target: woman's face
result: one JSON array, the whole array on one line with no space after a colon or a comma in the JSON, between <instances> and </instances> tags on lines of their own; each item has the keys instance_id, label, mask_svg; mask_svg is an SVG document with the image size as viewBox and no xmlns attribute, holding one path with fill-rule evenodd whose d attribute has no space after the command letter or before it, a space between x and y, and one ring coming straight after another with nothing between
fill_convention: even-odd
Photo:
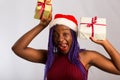
<instances>
[{"instance_id":1,"label":"woman's face","mask_svg":"<svg viewBox=\"0 0 120 80\"><path fill-rule=\"evenodd\" d=\"M72 43L72 36L70 28L63 25L57 25L54 30L53 35L53 40L57 48L60 53L67 54L69 51L71 47Z\"/></svg>"}]
</instances>

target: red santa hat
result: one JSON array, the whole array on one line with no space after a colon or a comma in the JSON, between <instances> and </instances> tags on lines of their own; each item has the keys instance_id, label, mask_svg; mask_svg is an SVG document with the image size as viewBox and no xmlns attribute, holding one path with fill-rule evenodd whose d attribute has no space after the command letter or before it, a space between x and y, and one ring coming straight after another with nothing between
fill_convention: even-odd
<instances>
[{"instance_id":1,"label":"red santa hat","mask_svg":"<svg viewBox=\"0 0 120 80\"><path fill-rule=\"evenodd\" d=\"M51 27L57 24L64 25L70 28L76 32L77 32L78 24L78 23L74 16L72 15L58 14L56 14L53 21L51 21L50 26Z\"/></svg>"}]
</instances>

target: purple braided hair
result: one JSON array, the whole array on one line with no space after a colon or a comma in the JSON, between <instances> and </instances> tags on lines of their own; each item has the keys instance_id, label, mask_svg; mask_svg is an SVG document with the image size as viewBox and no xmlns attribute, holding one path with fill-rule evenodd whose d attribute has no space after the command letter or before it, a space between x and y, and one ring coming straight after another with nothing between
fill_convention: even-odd
<instances>
[{"instance_id":1,"label":"purple braided hair","mask_svg":"<svg viewBox=\"0 0 120 80\"><path fill-rule=\"evenodd\" d=\"M82 70L83 75L82 73L83 77L83 80L87 80L87 75L85 70L83 66L80 65L82 65L80 61L78 59L79 52L84 51L84 49L80 49L77 39L77 36L75 31L71 30L72 36L73 41L72 44L71 48L68 54L69 54L68 57L68 58L72 63L77 65L79 68L81 72ZM55 55L54 54L56 50L55 51L56 48L53 42L53 33L54 29L56 26L57 25L53 26L50 30L49 38L48 47L48 58L46 62L45 71L44 80L46 80L47 75L48 71L52 65L53 61L54 61L54 57Z\"/></svg>"}]
</instances>

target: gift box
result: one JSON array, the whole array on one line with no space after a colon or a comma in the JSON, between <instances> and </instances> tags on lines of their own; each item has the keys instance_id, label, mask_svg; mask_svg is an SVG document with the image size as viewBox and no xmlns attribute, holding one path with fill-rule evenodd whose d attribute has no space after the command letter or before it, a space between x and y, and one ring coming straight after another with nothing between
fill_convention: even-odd
<instances>
[{"instance_id":1,"label":"gift box","mask_svg":"<svg viewBox=\"0 0 120 80\"><path fill-rule=\"evenodd\" d=\"M37 19L41 19L42 15L43 16L46 18L48 18L52 9L52 3L51 5L52 1L50 0L38 0L37 2L37 6L36 6L34 18Z\"/></svg>"},{"instance_id":2,"label":"gift box","mask_svg":"<svg viewBox=\"0 0 120 80\"><path fill-rule=\"evenodd\" d=\"M90 17L81 17L80 20L80 26L78 28L78 35L80 38L81 39L90 39L88 38L93 37L98 40L105 40L106 38L106 18L97 18L97 16L96 16L92 18Z\"/></svg>"}]
</instances>

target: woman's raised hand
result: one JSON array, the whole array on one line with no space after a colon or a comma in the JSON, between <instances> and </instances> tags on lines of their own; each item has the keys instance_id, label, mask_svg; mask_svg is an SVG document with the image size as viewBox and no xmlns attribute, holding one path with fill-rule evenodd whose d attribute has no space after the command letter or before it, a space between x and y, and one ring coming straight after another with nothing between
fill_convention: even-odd
<instances>
[{"instance_id":1,"label":"woman's raised hand","mask_svg":"<svg viewBox=\"0 0 120 80\"><path fill-rule=\"evenodd\" d=\"M47 27L51 21L52 19L52 12L51 10L49 17L47 18L43 16L42 17L40 20L40 25L45 26L43 27Z\"/></svg>"}]
</instances>

